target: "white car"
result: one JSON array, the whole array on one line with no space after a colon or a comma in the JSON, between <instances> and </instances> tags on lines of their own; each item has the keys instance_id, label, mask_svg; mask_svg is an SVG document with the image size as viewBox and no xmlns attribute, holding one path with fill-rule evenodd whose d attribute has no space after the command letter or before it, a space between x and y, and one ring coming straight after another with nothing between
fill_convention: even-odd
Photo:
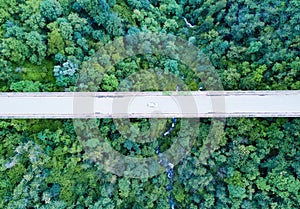
<instances>
[{"instance_id":1,"label":"white car","mask_svg":"<svg viewBox=\"0 0 300 209\"><path fill-rule=\"evenodd\" d=\"M147 102L147 107L153 108L157 108L158 107L158 103L154 102L149 102L148 104Z\"/></svg>"}]
</instances>

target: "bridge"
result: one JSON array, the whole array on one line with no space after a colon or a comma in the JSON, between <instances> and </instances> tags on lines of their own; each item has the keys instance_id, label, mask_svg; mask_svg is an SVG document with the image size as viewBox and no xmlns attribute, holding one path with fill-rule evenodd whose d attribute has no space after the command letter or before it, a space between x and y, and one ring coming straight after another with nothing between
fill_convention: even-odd
<instances>
[{"instance_id":1,"label":"bridge","mask_svg":"<svg viewBox=\"0 0 300 209\"><path fill-rule=\"evenodd\" d=\"M182 118L189 118L200 117L204 118L221 117L300 117L300 90L294 91L196 91L142 92L52 92L8 93L0 93L0 118L4 119L7 118L169 118L173 117Z\"/></svg>"}]
</instances>

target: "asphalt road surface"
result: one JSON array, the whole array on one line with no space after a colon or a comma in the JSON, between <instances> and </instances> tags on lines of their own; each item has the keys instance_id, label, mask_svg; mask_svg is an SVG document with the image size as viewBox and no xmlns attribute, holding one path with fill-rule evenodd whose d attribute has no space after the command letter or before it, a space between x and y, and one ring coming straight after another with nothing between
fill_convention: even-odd
<instances>
[{"instance_id":1,"label":"asphalt road surface","mask_svg":"<svg viewBox=\"0 0 300 209\"><path fill-rule=\"evenodd\" d=\"M87 93L55 92L57 93L0 93L0 118L111 118L158 118L181 117L187 118L196 117L300 117L300 91L233 91L217 92L200 91L196 92L109 92Z\"/></svg>"}]
</instances>

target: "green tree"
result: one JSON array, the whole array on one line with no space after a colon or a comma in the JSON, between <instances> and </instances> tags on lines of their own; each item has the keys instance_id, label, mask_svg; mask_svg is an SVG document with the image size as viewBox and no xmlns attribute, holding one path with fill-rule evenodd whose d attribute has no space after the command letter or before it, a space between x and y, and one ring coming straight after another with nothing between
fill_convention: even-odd
<instances>
[{"instance_id":1,"label":"green tree","mask_svg":"<svg viewBox=\"0 0 300 209\"><path fill-rule=\"evenodd\" d=\"M110 75L104 74L101 85L101 88L105 91L111 91L115 90L118 86L119 85L118 82L117 78L113 75Z\"/></svg>"},{"instance_id":2,"label":"green tree","mask_svg":"<svg viewBox=\"0 0 300 209\"><path fill-rule=\"evenodd\" d=\"M1 51L3 56L8 60L14 63L23 64L29 53L29 51L28 46L22 41L24 40L20 40L11 37L11 38L4 39L2 43L2 49Z\"/></svg>"},{"instance_id":3,"label":"green tree","mask_svg":"<svg viewBox=\"0 0 300 209\"><path fill-rule=\"evenodd\" d=\"M59 1L55 0L45 0L40 3L40 10L42 15L46 20L50 22L56 20L62 13L62 9L60 4Z\"/></svg>"},{"instance_id":4,"label":"green tree","mask_svg":"<svg viewBox=\"0 0 300 209\"><path fill-rule=\"evenodd\" d=\"M41 83L37 81L35 82L30 81L26 80L25 81L21 81L13 83L10 86L10 90L18 92L39 92L42 85Z\"/></svg>"},{"instance_id":5,"label":"green tree","mask_svg":"<svg viewBox=\"0 0 300 209\"><path fill-rule=\"evenodd\" d=\"M47 54L49 55L53 55L57 53L59 53L64 54L65 44L65 43L61 34L60 34L58 29L56 29L49 33L48 34L48 50Z\"/></svg>"},{"instance_id":6,"label":"green tree","mask_svg":"<svg viewBox=\"0 0 300 209\"><path fill-rule=\"evenodd\" d=\"M29 59L32 63L39 64L43 61L46 55L46 49L47 49L45 44L44 37L37 32L36 31L32 31L32 32L26 34L25 37L26 43L30 51L29 53L31 54L30 58Z\"/></svg>"}]
</instances>

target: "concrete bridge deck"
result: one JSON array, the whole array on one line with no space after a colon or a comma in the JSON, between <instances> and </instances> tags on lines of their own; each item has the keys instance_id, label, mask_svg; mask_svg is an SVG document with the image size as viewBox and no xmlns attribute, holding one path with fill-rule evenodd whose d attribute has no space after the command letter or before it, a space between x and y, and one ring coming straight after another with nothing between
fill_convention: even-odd
<instances>
[{"instance_id":1,"label":"concrete bridge deck","mask_svg":"<svg viewBox=\"0 0 300 209\"><path fill-rule=\"evenodd\" d=\"M182 91L158 92L80 92L76 93L72 92L18 93L0 93L0 118L166 118L175 117L182 118L203 117L207 118L214 117L300 117L300 91L202 91L184 92Z\"/></svg>"}]
</instances>

